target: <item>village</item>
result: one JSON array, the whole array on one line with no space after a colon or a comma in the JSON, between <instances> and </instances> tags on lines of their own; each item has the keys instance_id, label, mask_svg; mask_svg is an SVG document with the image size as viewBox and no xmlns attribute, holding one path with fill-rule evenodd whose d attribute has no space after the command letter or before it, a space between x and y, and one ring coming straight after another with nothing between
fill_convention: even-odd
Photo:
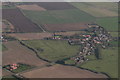
<instances>
[{"instance_id":1,"label":"village","mask_svg":"<svg viewBox=\"0 0 120 80\"><path fill-rule=\"evenodd\" d=\"M100 53L98 49L101 48L105 49L110 45L110 41L114 40L113 39L113 38L110 34L110 33L106 31L103 27L99 26L96 24L88 24L89 28L88 26L88 29L84 30L87 32L84 34L76 34L72 36L68 36L58 35L55 33L54 32L53 37L46 38L44 39L50 40L48 39L55 40L67 40L69 45L80 45L81 47L81 49L79 53L76 54L78 55L74 56L76 57L70 58L75 61L75 65L76 64L84 63L82 62L89 60L85 57L88 55L96 55L97 59L99 59L99 55Z\"/></svg>"},{"instance_id":2,"label":"village","mask_svg":"<svg viewBox=\"0 0 120 80\"><path fill-rule=\"evenodd\" d=\"M54 32L52 37L44 38L46 40L67 40L69 45L78 45L82 48L80 48L80 52L76 54L77 55L73 57L70 59L75 61L75 64L79 64L84 62L89 60L85 57L88 55L95 55L99 56L99 51L95 51L98 49L98 46L101 46L101 48L105 48L104 49L109 46L110 43L109 43L112 39L112 37L103 27L99 26L96 24L88 24L89 27L85 30L86 32L87 33L77 34L76 34L72 36L67 36L59 35L55 33ZM10 71L12 71L18 68L19 68L19 64L18 63L14 63L14 64L7 65L3 68L5 68ZM9 37L5 35L2 35L1 40L3 42L12 41L10 40L15 40L15 38L9 36ZM98 57L97 57L98 59L100 58Z\"/></svg>"}]
</instances>

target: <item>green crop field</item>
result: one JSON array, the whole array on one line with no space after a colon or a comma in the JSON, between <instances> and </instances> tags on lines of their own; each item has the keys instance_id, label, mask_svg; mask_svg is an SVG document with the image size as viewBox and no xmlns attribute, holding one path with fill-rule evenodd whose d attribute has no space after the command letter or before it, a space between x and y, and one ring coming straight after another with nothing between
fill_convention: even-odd
<instances>
[{"instance_id":1,"label":"green crop field","mask_svg":"<svg viewBox=\"0 0 120 80\"><path fill-rule=\"evenodd\" d=\"M61 41L57 40L59 41L55 40L56 41L52 40L31 40L29 41L24 41L25 43L26 44L31 47L32 47L36 50L38 51L38 55L43 58L50 61L54 61L61 60L65 58L68 58L72 56L76 55L76 54L79 50L79 46L71 46L66 42L68 41Z\"/></svg>"},{"instance_id":2,"label":"green crop field","mask_svg":"<svg viewBox=\"0 0 120 80\"><path fill-rule=\"evenodd\" d=\"M61 10L47 11L31 11L23 10L23 12L25 15L26 16L32 20L34 22L38 24L51 24L64 23L68 23L83 22L92 22L96 19L94 17L80 10L76 9L72 9L68 10Z\"/></svg>"},{"instance_id":3,"label":"green crop field","mask_svg":"<svg viewBox=\"0 0 120 80\"><path fill-rule=\"evenodd\" d=\"M118 4L113 2L105 2L107 3L103 2L88 2L84 3L80 2L81 3L76 2L78 3L74 2L73 3L69 3L71 4L77 8L86 12L96 17L106 17L110 16L108 17L114 16L118 16Z\"/></svg>"},{"instance_id":4,"label":"green crop field","mask_svg":"<svg viewBox=\"0 0 120 80\"><path fill-rule=\"evenodd\" d=\"M98 18L96 21L97 24L103 27L108 31L118 31L118 17L108 17L104 18Z\"/></svg>"}]
</instances>

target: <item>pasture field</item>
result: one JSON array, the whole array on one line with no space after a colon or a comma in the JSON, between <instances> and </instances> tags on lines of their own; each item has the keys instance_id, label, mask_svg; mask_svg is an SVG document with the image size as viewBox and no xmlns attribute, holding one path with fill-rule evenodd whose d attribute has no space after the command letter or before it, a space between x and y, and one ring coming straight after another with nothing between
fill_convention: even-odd
<instances>
[{"instance_id":1,"label":"pasture field","mask_svg":"<svg viewBox=\"0 0 120 80\"><path fill-rule=\"evenodd\" d=\"M27 78L108 78L106 76L102 74L98 74L85 70L80 69L75 67L70 66L66 66L57 64L49 67L45 67L38 69L34 70L21 74L23 76Z\"/></svg>"},{"instance_id":2,"label":"pasture field","mask_svg":"<svg viewBox=\"0 0 120 80\"><path fill-rule=\"evenodd\" d=\"M118 31L118 17L107 17L105 18L100 18L96 19L96 23L101 26L103 27L108 31Z\"/></svg>"},{"instance_id":3,"label":"pasture field","mask_svg":"<svg viewBox=\"0 0 120 80\"><path fill-rule=\"evenodd\" d=\"M39 26L35 24L30 20L25 17L19 9L3 9L2 12L3 13L2 17L3 15L2 19L4 19L8 21L12 24L13 24L13 25L15 28L15 32L41 32L42 31L40 27L37 27Z\"/></svg>"},{"instance_id":4,"label":"pasture field","mask_svg":"<svg viewBox=\"0 0 120 80\"><path fill-rule=\"evenodd\" d=\"M2 9L14 9L17 8L13 5L2 5Z\"/></svg>"},{"instance_id":5,"label":"pasture field","mask_svg":"<svg viewBox=\"0 0 120 80\"><path fill-rule=\"evenodd\" d=\"M61 23L65 24L63 23L69 23L84 22L91 22L95 20L96 19L92 16L86 13L84 13L84 12L77 9L71 9L69 10L62 10L48 11L41 12L39 11L29 11L23 10L24 14L34 22L40 25L43 24L61 24L59 23L63 24Z\"/></svg>"},{"instance_id":6,"label":"pasture field","mask_svg":"<svg viewBox=\"0 0 120 80\"><path fill-rule=\"evenodd\" d=\"M42 58L50 61L54 61L61 60L65 58L68 58L72 56L76 55L76 54L79 50L79 46L71 46L66 42L68 41L54 40L31 40L27 41L23 41L26 42L24 43L31 47L38 51L38 55Z\"/></svg>"},{"instance_id":7,"label":"pasture field","mask_svg":"<svg viewBox=\"0 0 120 80\"><path fill-rule=\"evenodd\" d=\"M103 59L99 60L90 61L82 65L81 67L93 70L99 72L103 72L107 73L110 77L115 78L119 77L118 76L118 48L115 47L114 49L110 49L102 50L101 54L102 52L102 58ZM94 65L95 64L97 65Z\"/></svg>"},{"instance_id":8,"label":"pasture field","mask_svg":"<svg viewBox=\"0 0 120 80\"><path fill-rule=\"evenodd\" d=\"M95 17L107 17L118 16L118 4L113 2L86 2L82 3L84 2L77 3L79 2L75 3L77 2L71 2L73 3L69 3L71 4L77 8L86 12L89 14L93 15Z\"/></svg>"},{"instance_id":9,"label":"pasture field","mask_svg":"<svg viewBox=\"0 0 120 80\"><path fill-rule=\"evenodd\" d=\"M102 49L101 52L102 59L97 60L94 56L95 55L89 56L87 57L89 57L89 61L82 64L80 64L76 65L76 66L88 69L98 72L103 72L107 74L112 78L117 78L118 76L118 49L119 48L115 47L111 49ZM68 60L64 63L69 64L73 64L75 63L71 60Z\"/></svg>"},{"instance_id":10,"label":"pasture field","mask_svg":"<svg viewBox=\"0 0 120 80\"><path fill-rule=\"evenodd\" d=\"M2 45L2 51L6 51L7 49L5 45L3 43Z\"/></svg>"},{"instance_id":11,"label":"pasture field","mask_svg":"<svg viewBox=\"0 0 120 80\"><path fill-rule=\"evenodd\" d=\"M6 65L17 63L21 63L30 65L37 66L45 65L47 62L44 61L39 59L34 52L23 46L17 41L9 41L3 44L8 48L8 50L3 52L3 66Z\"/></svg>"},{"instance_id":12,"label":"pasture field","mask_svg":"<svg viewBox=\"0 0 120 80\"><path fill-rule=\"evenodd\" d=\"M0 44L0 53L2 51L6 51L7 49L5 45L1 43Z\"/></svg>"},{"instance_id":13,"label":"pasture field","mask_svg":"<svg viewBox=\"0 0 120 80\"><path fill-rule=\"evenodd\" d=\"M118 32L110 32L111 36L114 37L118 37Z\"/></svg>"}]
</instances>

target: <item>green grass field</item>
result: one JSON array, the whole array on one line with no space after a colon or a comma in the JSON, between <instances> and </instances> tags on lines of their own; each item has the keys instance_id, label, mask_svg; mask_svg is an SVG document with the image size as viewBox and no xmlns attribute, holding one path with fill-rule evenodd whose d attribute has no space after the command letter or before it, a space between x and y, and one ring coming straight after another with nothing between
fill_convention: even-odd
<instances>
[{"instance_id":1,"label":"green grass field","mask_svg":"<svg viewBox=\"0 0 120 80\"><path fill-rule=\"evenodd\" d=\"M6 47L5 45L0 43L0 51L4 51L8 49Z\"/></svg>"},{"instance_id":2,"label":"green grass field","mask_svg":"<svg viewBox=\"0 0 120 80\"><path fill-rule=\"evenodd\" d=\"M116 37L118 37L118 32L110 32L111 36Z\"/></svg>"},{"instance_id":3,"label":"green grass field","mask_svg":"<svg viewBox=\"0 0 120 80\"><path fill-rule=\"evenodd\" d=\"M71 9L69 10L61 10L47 11L31 11L23 10L23 13L34 22L38 24L51 24L64 23L68 23L83 22L92 22L96 19L94 17L80 10L76 9Z\"/></svg>"},{"instance_id":4,"label":"green grass field","mask_svg":"<svg viewBox=\"0 0 120 80\"><path fill-rule=\"evenodd\" d=\"M116 49L108 49L102 50L101 55L102 53L102 58L103 59L99 60L90 61L82 65L81 67L85 68L99 72L103 72L107 73L110 77L115 78L119 77L118 76L118 48L114 48Z\"/></svg>"},{"instance_id":5,"label":"green grass field","mask_svg":"<svg viewBox=\"0 0 120 80\"><path fill-rule=\"evenodd\" d=\"M119 48L115 47L112 49L102 49L101 51L101 55L102 59L98 60L96 59L94 55L87 56L89 60L89 61L82 64L80 64L76 65L76 66L88 69L98 72L103 72L107 74L111 77L113 78L117 78L118 76L118 49ZM70 60L65 61L66 64L74 64L74 61Z\"/></svg>"},{"instance_id":6,"label":"green grass field","mask_svg":"<svg viewBox=\"0 0 120 80\"><path fill-rule=\"evenodd\" d=\"M103 27L108 31L118 31L118 17L108 17L104 18L98 18L96 21L97 24Z\"/></svg>"},{"instance_id":7,"label":"green grass field","mask_svg":"<svg viewBox=\"0 0 120 80\"><path fill-rule=\"evenodd\" d=\"M117 12L118 8L118 4L113 2L88 2L84 3L86 2L82 3L84 2L77 3L79 2L75 3L77 2L71 2L73 3L69 3L71 4L77 8L86 12L96 17L104 17L113 16L117 16L118 14L118 10Z\"/></svg>"},{"instance_id":8,"label":"green grass field","mask_svg":"<svg viewBox=\"0 0 120 80\"><path fill-rule=\"evenodd\" d=\"M7 49L5 45L2 45L2 51L8 50Z\"/></svg>"},{"instance_id":9,"label":"green grass field","mask_svg":"<svg viewBox=\"0 0 120 80\"><path fill-rule=\"evenodd\" d=\"M68 58L76 54L79 50L79 46L71 46L66 42L68 41L64 41L50 40L33 40L29 41L24 41L27 45L32 47L38 51L38 55L41 57L50 61L54 61L61 60L65 58ZM43 49L41 52L40 49Z\"/></svg>"},{"instance_id":10,"label":"green grass field","mask_svg":"<svg viewBox=\"0 0 120 80\"><path fill-rule=\"evenodd\" d=\"M0 7L3 9L15 9L16 7L12 5L7 6L6 4L6 6L4 5Z\"/></svg>"}]
</instances>

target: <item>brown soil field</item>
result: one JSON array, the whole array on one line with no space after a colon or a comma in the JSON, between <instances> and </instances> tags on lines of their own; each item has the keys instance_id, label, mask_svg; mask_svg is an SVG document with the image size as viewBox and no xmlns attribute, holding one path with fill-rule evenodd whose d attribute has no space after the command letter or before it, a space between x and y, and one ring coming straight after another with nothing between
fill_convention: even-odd
<instances>
[{"instance_id":1,"label":"brown soil field","mask_svg":"<svg viewBox=\"0 0 120 80\"><path fill-rule=\"evenodd\" d=\"M17 33L7 34L10 36L15 37L20 40L29 40L38 39L42 39L46 37L50 37L54 34L50 33L44 32L42 33Z\"/></svg>"},{"instance_id":2,"label":"brown soil field","mask_svg":"<svg viewBox=\"0 0 120 80\"><path fill-rule=\"evenodd\" d=\"M56 64L58 65L54 65L50 67L46 67L38 69L24 73L20 74L23 76L27 78L106 78L108 77L102 74L98 74L85 70L80 69L75 67L70 66L66 66L60 65Z\"/></svg>"},{"instance_id":3,"label":"brown soil field","mask_svg":"<svg viewBox=\"0 0 120 80\"><path fill-rule=\"evenodd\" d=\"M16 63L23 63L31 65L38 66L45 65L47 62L44 61L39 59L34 52L23 46L17 41L7 41L9 42L5 42L4 44L7 48L8 50L3 52L2 59L3 57L3 66L6 65Z\"/></svg>"},{"instance_id":4,"label":"brown soil field","mask_svg":"<svg viewBox=\"0 0 120 80\"><path fill-rule=\"evenodd\" d=\"M32 21L25 17L19 9L2 9L2 19L4 19L8 21L12 24L13 24L14 28L15 26L15 31L18 32L41 32L42 31L40 27L32 22Z\"/></svg>"},{"instance_id":5,"label":"brown soil field","mask_svg":"<svg viewBox=\"0 0 120 80\"><path fill-rule=\"evenodd\" d=\"M52 31L74 31L88 28L87 23L68 23L66 24L44 24L44 27L47 29L45 30Z\"/></svg>"},{"instance_id":6,"label":"brown soil field","mask_svg":"<svg viewBox=\"0 0 120 80\"><path fill-rule=\"evenodd\" d=\"M45 11L47 10L37 5L33 4L34 5L22 5L16 6L21 9L26 10L39 11Z\"/></svg>"},{"instance_id":7,"label":"brown soil field","mask_svg":"<svg viewBox=\"0 0 120 80\"><path fill-rule=\"evenodd\" d=\"M60 10L71 9L75 9L75 7L70 4L66 2L33 2L28 4L36 4L48 10Z\"/></svg>"},{"instance_id":8,"label":"brown soil field","mask_svg":"<svg viewBox=\"0 0 120 80\"><path fill-rule=\"evenodd\" d=\"M2 27L3 29L8 27L3 23L2 22Z\"/></svg>"}]
</instances>

